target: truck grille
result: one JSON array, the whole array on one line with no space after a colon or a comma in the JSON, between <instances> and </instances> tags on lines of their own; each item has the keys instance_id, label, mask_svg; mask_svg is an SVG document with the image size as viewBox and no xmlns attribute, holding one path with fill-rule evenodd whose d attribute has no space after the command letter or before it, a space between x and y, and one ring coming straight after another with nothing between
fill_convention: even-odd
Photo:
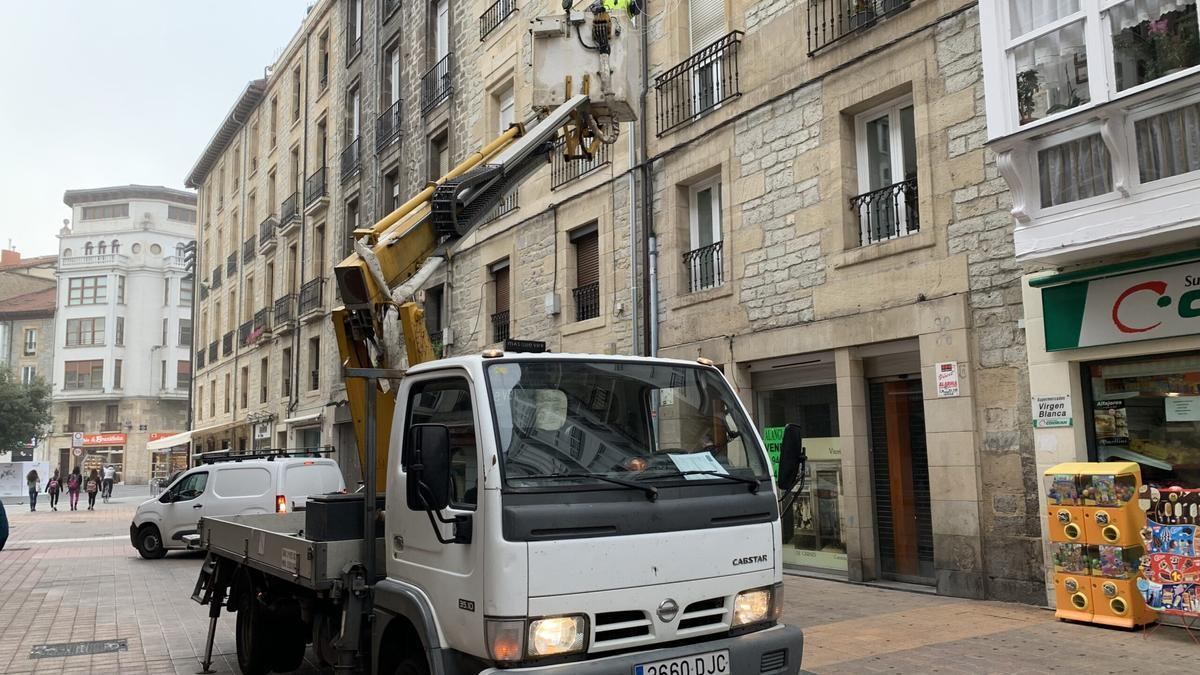
<instances>
[{"instance_id":1,"label":"truck grille","mask_svg":"<svg viewBox=\"0 0 1200 675\"><path fill-rule=\"evenodd\" d=\"M760 661L760 673L771 673L783 669L787 663L787 649L782 649L762 654Z\"/></svg>"},{"instance_id":2,"label":"truck grille","mask_svg":"<svg viewBox=\"0 0 1200 675\"><path fill-rule=\"evenodd\" d=\"M679 621L679 631L687 631L686 630L723 624L725 615L725 597L718 597L689 604L685 609Z\"/></svg>"},{"instance_id":3,"label":"truck grille","mask_svg":"<svg viewBox=\"0 0 1200 675\"><path fill-rule=\"evenodd\" d=\"M632 638L649 636L651 623L645 612L636 610L622 611L603 612L595 615L595 635L594 644L598 644Z\"/></svg>"}]
</instances>

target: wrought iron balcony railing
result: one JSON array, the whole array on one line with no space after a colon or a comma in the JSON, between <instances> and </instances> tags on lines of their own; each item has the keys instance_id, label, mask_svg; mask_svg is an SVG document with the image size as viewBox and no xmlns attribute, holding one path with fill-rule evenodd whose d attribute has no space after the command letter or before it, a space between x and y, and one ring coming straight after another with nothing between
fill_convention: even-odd
<instances>
[{"instance_id":1,"label":"wrought iron balcony railing","mask_svg":"<svg viewBox=\"0 0 1200 675\"><path fill-rule=\"evenodd\" d=\"M576 321L582 321L598 317L600 306L600 293L599 282L593 282L574 289L572 292L575 304L575 310Z\"/></svg>"},{"instance_id":2,"label":"wrought iron balcony railing","mask_svg":"<svg viewBox=\"0 0 1200 675\"><path fill-rule=\"evenodd\" d=\"M480 40L482 41L508 17L515 12L516 6L516 0L496 0L480 17Z\"/></svg>"},{"instance_id":3,"label":"wrought iron balcony railing","mask_svg":"<svg viewBox=\"0 0 1200 675\"><path fill-rule=\"evenodd\" d=\"M610 148L608 144L601 143L595 153L588 154L577 148L577 157L569 159L564 156L564 142L561 138L556 143L551 155L551 189L557 189L598 169L608 164L610 160Z\"/></svg>"},{"instance_id":4,"label":"wrought iron balcony railing","mask_svg":"<svg viewBox=\"0 0 1200 675\"><path fill-rule=\"evenodd\" d=\"M213 291L220 288L222 284L222 268L219 264L212 272L210 286Z\"/></svg>"},{"instance_id":5,"label":"wrought iron balcony railing","mask_svg":"<svg viewBox=\"0 0 1200 675\"><path fill-rule=\"evenodd\" d=\"M447 54L422 76L422 113L426 112L447 98L451 92L451 68L452 54Z\"/></svg>"},{"instance_id":6,"label":"wrought iron balcony railing","mask_svg":"<svg viewBox=\"0 0 1200 675\"><path fill-rule=\"evenodd\" d=\"M510 310L505 310L491 315L492 329L492 342L502 342L508 339L510 335Z\"/></svg>"},{"instance_id":7,"label":"wrought iron balcony railing","mask_svg":"<svg viewBox=\"0 0 1200 675\"><path fill-rule=\"evenodd\" d=\"M507 214L516 210L519 205L518 196L519 192L515 189L503 197L486 217L482 222L486 223L494 221Z\"/></svg>"},{"instance_id":8,"label":"wrought iron balcony railing","mask_svg":"<svg viewBox=\"0 0 1200 675\"><path fill-rule=\"evenodd\" d=\"M195 361L197 370L203 369L206 365L206 354L204 350L201 350L196 353Z\"/></svg>"},{"instance_id":9,"label":"wrought iron balcony railing","mask_svg":"<svg viewBox=\"0 0 1200 675\"><path fill-rule=\"evenodd\" d=\"M117 432L121 430L122 426L120 422L116 421L104 421L99 424L99 430L102 432Z\"/></svg>"},{"instance_id":10,"label":"wrought iron balcony railing","mask_svg":"<svg viewBox=\"0 0 1200 675\"><path fill-rule=\"evenodd\" d=\"M323 165L307 178L305 184L305 207L309 206L318 200L327 196L326 168Z\"/></svg>"},{"instance_id":11,"label":"wrought iron balcony railing","mask_svg":"<svg viewBox=\"0 0 1200 675\"><path fill-rule=\"evenodd\" d=\"M293 193L281 204L279 228L282 228L299 219L299 193Z\"/></svg>"},{"instance_id":12,"label":"wrought iron balcony railing","mask_svg":"<svg viewBox=\"0 0 1200 675\"><path fill-rule=\"evenodd\" d=\"M225 333L222 339L222 356L230 356L234 350L234 331L230 331Z\"/></svg>"},{"instance_id":13,"label":"wrought iron balcony railing","mask_svg":"<svg viewBox=\"0 0 1200 675\"><path fill-rule=\"evenodd\" d=\"M324 278L315 278L303 284L300 289L298 315L302 317L312 312L319 311L322 307L322 290Z\"/></svg>"},{"instance_id":14,"label":"wrought iron balcony railing","mask_svg":"<svg viewBox=\"0 0 1200 675\"><path fill-rule=\"evenodd\" d=\"M850 208L858 215L859 227L859 244L864 246L880 242L919 231L918 192L916 178L913 178L850 198Z\"/></svg>"},{"instance_id":15,"label":"wrought iron balcony railing","mask_svg":"<svg viewBox=\"0 0 1200 675\"><path fill-rule=\"evenodd\" d=\"M215 364L218 359L219 342L213 340L208 346L208 362L211 364Z\"/></svg>"},{"instance_id":16,"label":"wrought iron balcony railing","mask_svg":"<svg viewBox=\"0 0 1200 675\"><path fill-rule=\"evenodd\" d=\"M401 134L402 110L402 101L397 100L376 120L376 152L379 152L388 145L398 139Z\"/></svg>"},{"instance_id":17,"label":"wrought iron balcony railing","mask_svg":"<svg viewBox=\"0 0 1200 675\"><path fill-rule=\"evenodd\" d=\"M692 292L720 286L723 282L722 242L718 241L706 246L686 252L682 256L684 265L688 273L688 291Z\"/></svg>"},{"instance_id":18,"label":"wrought iron balcony railing","mask_svg":"<svg viewBox=\"0 0 1200 675\"><path fill-rule=\"evenodd\" d=\"M281 329L290 325L295 319L295 306L296 294L287 294L277 299L274 304L273 311L275 325Z\"/></svg>"},{"instance_id":19,"label":"wrought iron balcony railing","mask_svg":"<svg viewBox=\"0 0 1200 675\"><path fill-rule=\"evenodd\" d=\"M866 29L875 24L877 20L908 8L912 0L809 0L807 9L808 13L808 29L807 33L808 55L810 56L846 37Z\"/></svg>"},{"instance_id":20,"label":"wrought iron balcony railing","mask_svg":"<svg viewBox=\"0 0 1200 675\"><path fill-rule=\"evenodd\" d=\"M361 169L361 136L357 137L343 149L340 160L341 166L341 176L343 181L356 174Z\"/></svg>"},{"instance_id":21,"label":"wrought iron balcony railing","mask_svg":"<svg viewBox=\"0 0 1200 675\"><path fill-rule=\"evenodd\" d=\"M250 342L250 337L254 329L253 320L249 320L241 324L238 329L238 343L243 346L247 346Z\"/></svg>"},{"instance_id":22,"label":"wrought iron balcony railing","mask_svg":"<svg viewBox=\"0 0 1200 675\"><path fill-rule=\"evenodd\" d=\"M707 112L714 109L726 101L741 96L737 55L742 35L742 31L734 31L697 52L684 61L655 78L657 134L661 136L676 128L694 121Z\"/></svg>"},{"instance_id":23,"label":"wrought iron balcony railing","mask_svg":"<svg viewBox=\"0 0 1200 675\"><path fill-rule=\"evenodd\" d=\"M237 273L238 265L238 255L236 251L231 253L227 256L226 265L226 276L232 280Z\"/></svg>"},{"instance_id":24,"label":"wrought iron balcony railing","mask_svg":"<svg viewBox=\"0 0 1200 675\"><path fill-rule=\"evenodd\" d=\"M201 283L199 290L200 300L203 301L207 299L209 294L208 285Z\"/></svg>"},{"instance_id":25,"label":"wrought iron balcony railing","mask_svg":"<svg viewBox=\"0 0 1200 675\"><path fill-rule=\"evenodd\" d=\"M362 37L360 35L356 37L347 36L346 53L346 57L348 62L357 56L361 52L362 46Z\"/></svg>"},{"instance_id":26,"label":"wrought iron balcony railing","mask_svg":"<svg viewBox=\"0 0 1200 675\"><path fill-rule=\"evenodd\" d=\"M80 421L75 423L66 423L62 425L62 433L67 433L86 432L86 425Z\"/></svg>"},{"instance_id":27,"label":"wrought iron balcony railing","mask_svg":"<svg viewBox=\"0 0 1200 675\"><path fill-rule=\"evenodd\" d=\"M243 266L252 262L257 252L257 236L252 234L249 239L244 242L242 249L242 260Z\"/></svg>"},{"instance_id":28,"label":"wrought iron balcony railing","mask_svg":"<svg viewBox=\"0 0 1200 675\"><path fill-rule=\"evenodd\" d=\"M275 238L275 231L278 226L278 223L272 214L262 221L259 226L258 243L265 249L273 245Z\"/></svg>"}]
</instances>

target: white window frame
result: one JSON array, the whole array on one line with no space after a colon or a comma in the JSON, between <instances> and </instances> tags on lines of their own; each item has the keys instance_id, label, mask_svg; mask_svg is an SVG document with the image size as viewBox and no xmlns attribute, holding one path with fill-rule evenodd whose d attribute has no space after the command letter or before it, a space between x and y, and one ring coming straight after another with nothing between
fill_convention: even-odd
<instances>
[{"instance_id":1,"label":"white window frame","mask_svg":"<svg viewBox=\"0 0 1200 675\"><path fill-rule=\"evenodd\" d=\"M26 328L24 332L24 347L23 351L24 355L35 355L37 348L37 328Z\"/></svg>"},{"instance_id":2,"label":"white window frame","mask_svg":"<svg viewBox=\"0 0 1200 675\"><path fill-rule=\"evenodd\" d=\"M873 191L870 186L869 161L867 141L867 124L884 116L888 116L889 132L889 156L892 160L892 182L888 185L894 185L904 180L902 172L907 159L904 153L900 110L909 107L914 107L914 126L916 117L913 96L909 94L886 102L856 115L854 119L854 137L856 160L857 196ZM866 244L868 239L865 232L860 232L860 241L864 242L864 246L882 242L911 234L908 227L906 209L897 209L897 222L896 233L888 237L873 239L870 244ZM901 172L897 181L897 165Z\"/></svg>"},{"instance_id":3,"label":"white window frame","mask_svg":"<svg viewBox=\"0 0 1200 675\"><path fill-rule=\"evenodd\" d=\"M21 380L22 384L27 385L31 384L36 375L36 366L32 365L23 365L21 371Z\"/></svg>"},{"instance_id":4,"label":"white window frame","mask_svg":"<svg viewBox=\"0 0 1200 675\"><path fill-rule=\"evenodd\" d=\"M692 72L692 113L696 117L719 109L724 98L722 70L722 62L718 57L708 62L696 65ZM703 40L698 41L695 31L693 10L698 6L706 3L713 8L718 8L721 16L721 30L717 32L718 37L726 35L728 31L728 21L725 15L724 0L696 0L689 4L687 20L689 31L689 45L693 56L716 41L705 35ZM701 93L704 89L702 84L709 84L714 103L706 108ZM705 83L706 78L712 82Z\"/></svg>"},{"instance_id":5,"label":"white window frame","mask_svg":"<svg viewBox=\"0 0 1200 675\"><path fill-rule=\"evenodd\" d=\"M493 97L496 108L497 129L496 130L497 134L502 133L515 121L515 88L510 81L502 87Z\"/></svg>"},{"instance_id":6,"label":"white window frame","mask_svg":"<svg viewBox=\"0 0 1200 675\"><path fill-rule=\"evenodd\" d=\"M710 200L711 218L713 224L712 241L707 246L723 241L722 231L723 227L721 215L722 206L720 177L715 177L697 183L689 187L689 251L700 249L700 234L698 194L707 189L712 189L715 199Z\"/></svg>"},{"instance_id":7,"label":"white window frame","mask_svg":"<svg viewBox=\"0 0 1200 675\"><path fill-rule=\"evenodd\" d=\"M449 0L436 0L434 8L434 23L435 27L434 36L435 65L449 55Z\"/></svg>"}]
</instances>

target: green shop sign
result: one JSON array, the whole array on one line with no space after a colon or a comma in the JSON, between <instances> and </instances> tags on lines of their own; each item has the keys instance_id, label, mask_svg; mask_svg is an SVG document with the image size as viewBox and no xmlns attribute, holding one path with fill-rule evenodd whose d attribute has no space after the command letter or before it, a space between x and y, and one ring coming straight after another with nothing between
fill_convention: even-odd
<instances>
[{"instance_id":1,"label":"green shop sign","mask_svg":"<svg viewBox=\"0 0 1200 675\"><path fill-rule=\"evenodd\" d=\"M1187 259L1188 263L1161 266L1120 274L1132 264L1032 279L1031 286L1042 287L1046 349L1052 351L1200 333L1200 260L1200 252L1190 251L1140 262L1143 268L1160 261Z\"/></svg>"}]
</instances>

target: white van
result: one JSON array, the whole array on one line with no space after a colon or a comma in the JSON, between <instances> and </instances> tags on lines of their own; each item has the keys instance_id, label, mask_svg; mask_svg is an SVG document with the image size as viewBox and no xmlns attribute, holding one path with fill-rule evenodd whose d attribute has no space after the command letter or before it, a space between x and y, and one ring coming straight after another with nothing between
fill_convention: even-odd
<instances>
[{"instance_id":1,"label":"white van","mask_svg":"<svg viewBox=\"0 0 1200 675\"><path fill-rule=\"evenodd\" d=\"M233 456L226 459L203 464L180 473L159 497L142 503L135 512L130 528L131 543L144 559L162 558L168 550L186 548L183 536L197 532L199 518L206 516L222 516L284 512L303 506L309 497L346 491L340 468L334 460L325 458L299 457L258 458L241 460Z\"/></svg>"}]
</instances>

